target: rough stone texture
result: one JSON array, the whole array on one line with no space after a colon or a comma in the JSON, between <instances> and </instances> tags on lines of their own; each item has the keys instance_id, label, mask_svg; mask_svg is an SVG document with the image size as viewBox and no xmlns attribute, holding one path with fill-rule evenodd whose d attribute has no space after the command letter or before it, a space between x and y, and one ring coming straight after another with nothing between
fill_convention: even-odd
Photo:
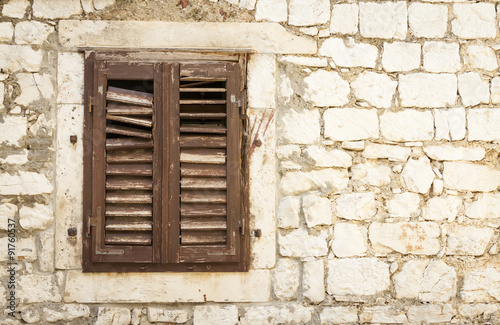
<instances>
[{"instance_id":1,"label":"rough stone texture","mask_svg":"<svg viewBox=\"0 0 500 325\"><path fill-rule=\"evenodd\" d=\"M312 102L316 106L322 107L331 106L341 106L348 103L348 96L350 92L349 83L341 78L339 74L335 71L317 70L304 79L307 86L305 90L304 99Z\"/></svg>"},{"instance_id":2,"label":"rough stone texture","mask_svg":"<svg viewBox=\"0 0 500 325\"><path fill-rule=\"evenodd\" d=\"M340 150L330 150L316 146L308 146L303 152L304 157L313 164L314 167L340 167L347 168L352 166L352 158L349 154L344 151Z\"/></svg>"},{"instance_id":3,"label":"rough stone texture","mask_svg":"<svg viewBox=\"0 0 500 325\"><path fill-rule=\"evenodd\" d=\"M307 57L303 56L287 55L279 58L279 61L282 62L291 63L296 65L300 65L312 67L326 67L328 66L328 62L326 58ZM293 94L293 90L292 89L292 93L291 96ZM331 95L333 94L328 94Z\"/></svg>"},{"instance_id":4,"label":"rough stone texture","mask_svg":"<svg viewBox=\"0 0 500 325\"><path fill-rule=\"evenodd\" d=\"M26 195L49 194L52 192L53 188L51 184L45 175L40 174L32 172L20 172L16 175L4 174L0 174L0 194L5 195Z\"/></svg>"},{"instance_id":5,"label":"rough stone texture","mask_svg":"<svg viewBox=\"0 0 500 325\"><path fill-rule=\"evenodd\" d=\"M115 2L115 0L93 0L94 8L97 10L102 10L107 7L113 5ZM251 9L253 9L252 7Z\"/></svg>"},{"instance_id":6,"label":"rough stone texture","mask_svg":"<svg viewBox=\"0 0 500 325\"><path fill-rule=\"evenodd\" d=\"M433 41L429 41L424 43L423 50L423 63L424 69L430 72L457 72L461 66L460 62L459 47L459 43L450 43Z\"/></svg>"},{"instance_id":7,"label":"rough stone texture","mask_svg":"<svg viewBox=\"0 0 500 325\"><path fill-rule=\"evenodd\" d=\"M79 0L64 0L64 5L62 4L62 0L34 0L33 5L33 13L34 17L51 19L60 18L67 18L73 15L77 15L82 13L82 8Z\"/></svg>"},{"instance_id":8,"label":"rough stone texture","mask_svg":"<svg viewBox=\"0 0 500 325\"><path fill-rule=\"evenodd\" d=\"M464 147L457 147L450 145L446 145L426 146L423 149L427 156L434 160L461 160L478 161L482 160L485 156L485 148L476 146Z\"/></svg>"},{"instance_id":9,"label":"rough stone texture","mask_svg":"<svg viewBox=\"0 0 500 325\"><path fill-rule=\"evenodd\" d=\"M451 255L472 255L479 256L484 254L489 244L493 238L494 233L494 229L490 228L483 228L471 226L457 226L452 228L448 231L447 246L446 254Z\"/></svg>"},{"instance_id":10,"label":"rough stone texture","mask_svg":"<svg viewBox=\"0 0 500 325\"><path fill-rule=\"evenodd\" d=\"M391 43L384 43L383 53L382 58L382 65L385 70L389 72L398 71L408 71L413 70L419 68L420 64L421 49L421 45L417 43L397 42Z\"/></svg>"},{"instance_id":11,"label":"rough stone texture","mask_svg":"<svg viewBox=\"0 0 500 325\"><path fill-rule=\"evenodd\" d=\"M370 161L362 164L355 165L351 168L352 180L359 181L363 184L366 184L374 186L381 186L388 185L391 181L391 176L392 172L391 168L380 163Z\"/></svg>"},{"instance_id":12,"label":"rough stone texture","mask_svg":"<svg viewBox=\"0 0 500 325\"><path fill-rule=\"evenodd\" d=\"M336 215L341 218L352 220L364 220L372 218L376 214L376 210L375 201L373 193L354 193L350 194L343 194L338 197L335 202L335 207Z\"/></svg>"},{"instance_id":13,"label":"rough stone texture","mask_svg":"<svg viewBox=\"0 0 500 325\"><path fill-rule=\"evenodd\" d=\"M491 90L490 88L491 94L491 101L496 104L500 103L500 78L498 77L493 77L491 81Z\"/></svg>"},{"instance_id":14,"label":"rough stone texture","mask_svg":"<svg viewBox=\"0 0 500 325\"><path fill-rule=\"evenodd\" d=\"M6 230L8 229L9 219L14 219L18 211L18 209L16 205L9 203L3 203L5 204L0 204L0 229L2 230Z\"/></svg>"},{"instance_id":15,"label":"rough stone texture","mask_svg":"<svg viewBox=\"0 0 500 325\"><path fill-rule=\"evenodd\" d=\"M494 168L486 165L480 165L467 162L444 162L444 169L443 176L445 188L464 191L471 191L488 192L497 189L500 184L500 170Z\"/></svg>"},{"instance_id":16,"label":"rough stone texture","mask_svg":"<svg viewBox=\"0 0 500 325\"><path fill-rule=\"evenodd\" d=\"M459 296L466 302L487 302L493 300L500 300L500 272L495 268L494 265L488 265L470 270L465 274L463 286Z\"/></svg>"},{"instance_id":17,"label":"rough stone texture","mask_svg":"<svg viewBox=\"0 0 500 325\"><path fill-rule=\"evenodd\" d=\"M337 108L333 108L325 111L323 115L324 123L324 137L337 141L352 140L359 140L371 138L378 138L379 134L378 118L376 109Z\"/></svg>"},{"instance_id":18,"label":"rough stone texture","mask_svg":"<svg viewBox=\"0 0 500 325\"><path fill-rule=\"evenodd\" d=\"M370 144L366 146L364 151L362 152L362 156L366 158L375 159L385 158L391 161L397 161L406 162L411 152L411 149L397 146L380 144L374 144Z\"/></svg>"},{"instance_id":19,"label":"rough stone texture","mask_svg":"<svg viewBox=\"0 0 500 325\"><path fill-rule=\"evenodd\" d=\"M83 103L83 56L79 53L70 53L60 53L58 56L58 71L57 75L58 83L58 92L57 103Z\"/></svg>"},{"instance_id":20,"label":"rough stone texture","mask_svg":"<svg viewBox=\"0 0 500 325\"><path fill-rule=\"evenodd\" d=\"M256 6L255 17L257 21L267 20L273 22L283 22L287 20L287 0L259 0Z\"/></svg>"},{"instance_id":21,"label":"rough stone texture","mask_svg":"<svg viewBox=\"0 0 500 325\"><path fill-rule=\"evenodd\" d=\"M365 255L367 248L367 229L364 227L356 224L346 223L336 223L334 227L333 240L331 246L333 252L337 257L341 257L360 256Z\"/></svg>"},{"instance_id":22,"label":"rough stone texture","mask_svg":"<svg viewBox=\"0 0 500 325\"><path fill-rule=\"evenodd\" d=\"M410 218L411 216L419 211L420 199L419 195L415 193L411 193L407 192L407 193L396 194L393 199L387 201L387 207L390 217L399 218Z\"/></svg>"},{"instance_id":23,"label":"rough stone texture","mask_svg":"<svg viewBox=\"0 0 500 325\"><path fill-rule=\"evenodd\" d=\"M309 231L303 228L299 228L299 229L291 231L285 234L280 232L278 240L280 255L288 257L311 257L326 256L328 252L327 242L328 234L327 230L311 230Z\"/></svg>"},{"instance_id":24,"label":"rough stone texture","mask_svg":"<svg viewBox=\"0 0 500 325\"><path fill-rule=\"evenodd\" d=\"M283 228L298 228L300 224L301 201L299 197L291 196L287 196L281 198L279 202L277 214L278 222L278 227Z\"/></svg>"},{"instance_id":25,"label":"rough stone texture","mask_svg":"<svg viewBox=\"0 0 500 325\"><path fill-rule=\"evenodd\" d=\"M24 260L28 262L34 262L37 258L37 250L34 238L16 238L16 240L14 243L16 247L16 255L19 260ZM0 252L0 262L5 262L10 261L7 248ZM0 237L0 243L1 247L8 247L9 242L8 237Z\"/></svg>"},{"instance_id":26,"label":"rough stone texture","mask_svg":"<svg viewBox=\"0 0 500 325\"><path fill-rule=\"evenodd\" d=\"M439 237L440 235L440 228L436 223L428 222L411 222L383 223L373 222L369 228L369 240L371 241L372 247L377 255L386 255L394 251L403 254L428 255L433 255L438 253L440 249Z\"/></svg>"},{"instance_id":27,"label":"rough stone texture","mask_svg":"<svg viewBox=\"0 0 500 325\"><path fill-rule=\"evenodd\" d=\"M461 316L473 318L479 316L484 315L484 319L490 318L489 317L489 316L498 310L498 306L491 304L483 304L479 303L477 304L465 304L460 306L459 309L459 313Z\"/></svg>"},{"instance_id":28,"label":"rough stone texture","mask_svg":"<svg viewBox=\"0 0 500 325\"><path fill-rule=\"evenodd\" d=\"M422 217L427 220L447 220L450 222L454 221L462 207L462 200L460 197L452 196L444 196L440 197L434 197L429 199L426 204L423 210Z\"/></svg>"},{"instance_id":29,"label":"rough stone texture","mask_svg":"<svg viewBox=\"0 0 500 325\"><path fill-rule=\"evenodd\" d=\"M288 24L295 26L306 26L322 24L327 23L330 19L330 0L319 0L312 2L305 0L291 0L289 4L288 17Z\"/></svg>"},{"instance_id":30,"label":"rough stone texture","mask_svg":"<svg viewBox=\"0 0 500 325\"><path fill-rule=\"evenodd\" d=\"M479 109L469 110L467 117L467 128L469 132L468 139L471 140L476 140L491 141L500 140L500 130L498 126L500 122L500 110L496 109L486 108L477 108Z\"/></svg>"},{"instance_id":31,"label":"rough stone texture","mask_svg":"<svg viewBox=\"0 0 500 325\"><path fill-rule=\"evenodd\" d=\"M275 89L275 80L276 60L274 55L266 54L260 55L252 55L248 63L248 77L247 75L248 83L248 106L251 108L276 108L275 98L276 96Z\"/></svg>"},{"instance_id":32,"label":"rough stone texture","mask_svg":"<svg viewBox=\"0 0 500 325\"><path fill-rule=\"evenodd\" d=\"M423 323L449 323L452 318L456 312L450 304L446 304L444 305L429 305L411 306L407 313L408 319L410 322Z\"/></svg>"},{"instance_id":33,"label":"rough stone texture","mask_svg":"<svg viewBox=\"0 0 500 325\"><path fill-rule=\"evenodd\" d=\"M41 66L43 57L43 52L40 50L33 50L30 46L24 45L6 45L0 44L0 68L12 71L21 69L32 72L39 71Z\"/></svg>"},{"instance_id":34,"label":"rough stone texture","mask_svg":"<svg viewBox=\"0 0 500 325\"><path fill-rule=\"evenodd\" d=\"M407 30L407 9L406 2L401 1L397 2L385 2L381 3L371 2L359 2L359 16L360 32L363 37L384 38L389 38L402 39L406 38Z\"/></svg>"},{"instance_id":35,"label":"rough stone texture","mask_svg":"<svg viewBox=\"0 0 500 325\"><path fill-rule=\"evenodd\" d=\"M235 325L238 321L238 311L237 307L233 305L234 306L195 306L193 318L194 324L207 325L212 325L216 324L225 325Z\"/></svg>"},{"instance_id":36,"label":"rough stone texture","mask_svg":"<svg viewBox=\"0 0 500 325\"><path fill-rule=\"evenodd\" d=\"M336 65L343 67L358 67L356 66L372 68L375 67L378 51L377 47L364 43L357 43L352 39L344 40L340 38L330 38L325 40L319 50L318 54L321 56L326 56L331 57Z\"/></svg>"},{"instance_id":37,"label":"rough stone texture","mask_svg":"<svg viewBox=\"0 0 500 325\"><path fill-rule=\"evenodd\" d=\"M468 45L464 59L464 64L470 68L481 69L492 71L496 70L499 66L495 52L491 47L482 45Z\"/></svg>"},{"instance_id":38,"label":"rough stone texture","mask_svg":"<svg viewBox=\"0 0 500 325\"><path fill-rule=\"evenodd\" d=\"M344 34L353 34L357 33L358 29L358 5L355 3L346 3L342 4L334 4L332 8L331 20L330 25L330 33L335 34L335 33Z\"/></svg>"},{"instance_id":39,"label":"rough stone texture","mask_svg":"<svg viewBox=\"0 0 500 325\"><path fill-rule=\"evenodd\" d=\"M280 184L280 189L284 195L296 195L311 190L319 189L325 195L337 192L347 187L348 183L348 174L346 169L334 169L330 168L321 170L309 172L298 172L298 171L286 173L281 179Z\"/></svg>"},{"instance_id":40,"label":"rough stone texture","mask_svg":"<svg viewBox=\"0 0 500 325\"><path fill-rule=\"evenodd\" d=\"M186 323L189 319L188 311L183 309L171 309L155 307L148 307L147 312L147 317L150 322L160 322L181 323Z\"/></svg>"},{"instance_id":41,"label":"rough stone texture","mask_svg":"<svg viewBox=\"0 0 500 325\"><path fill-rule=\"evenodd\" d=\"M316 304L322 302L325 298L324 268L324 263L322 259L316 259L312 260L308 260L303 263L303 295L305 300L311 303Z\"/></svg>"},{"instance_id":42,"label":"rough stone texture","mask_svg":"<svg viewBox=\"0 0 500 325\"><path fill-rule=\"evenodd\" d=\"M324 307L320 314L321 324L324 325L335 324L354 323L358 322L358 315L356 307L342 307Z\"/></svg>"},{"instance_id":43,"label":"rough stone texture","mask_svg":"<svg viewBox=\"0 0 500 325\"><path fill-rule=\"evenodd\" d=\"M26 12L26 10L30 4L29 0L11 0L9 1L3 5L2 16L16 18L23 18Z\"/></svg>"},{"instance_id":44,"label":"rough stone texture","mask_svg":"<svg viewBox=\"0 0 500 325\"><path fill-rule=\"evenodd\" d=\"M316 194L311 194L303 197L302 202L302 207L307 226L310 227L314 227L320 225L328 225L332 224L332 212L331 203L328 198L322 197Z\"/></svg>"},{"instance_id":45,"label":"rough stone texture","mask_svg":"<svg viewBox=\"0 0 500 325\"><path fill-rule=\"evenodd\" d=\"M380 117L380 127L382 136L393 141L406 141L431 140L434 135L434 119L432 113L429 111L420 111L407 109L402 111L397 112L385 111Z\"/></svg>"},{"instance_id":46,"label":"rough stone texture","mask_svg":"<svg viewBox=\"0 0 500 325\"><path fill-rule=\"evenodd\" d=\"M16 44L42 44L46 41L48 36L54 31L54 27L47 24L42 23L35 21L27 21L16 24L15 29L15 40Z\"/></svg>"},{"instance_id":47,"label":"rough stone texture","mask_svg":"<svg viewBox=\"0 0 500 325\"><path fill-rule=\"evenodd\" d=\"M86 317L90 317L90 309L87 305L71 304L61 306L61 310L56 310L49 308L43 308L44 318L49 322L56 322L61 320L66 321L71 321L78 318Z\"/></svg>"},{"instance_id":48,"label":"rough stone texture","mask_svg":"<svg viewBox=\"0 0 500 325\"><path fill-rule=\"evenodd\" d=\"M40 250L38 260L38 264L40 271L49 273L54 272L54 230L48 230L39 234L39 238L40 246Z\"/></svg>"},{"instance_id":49,"label":"rough stone texture","mask_svg":"<svg viewBox=\"0 0 500 325\"><path fill-rule=\"evenodd\" d=\"M476 105L482 103L489 103L490 99L490 95L489 84L488 80L483 80L479 74L474 72L469 72L458 76L458 90L460 95L462 99L462 103L466 106L471 106Z\"/></svg>"},{"instance_id":50,"label":"rough stone texture","mask_svg":"<svg viewBox=\"0 0 500 325\"><path fill-rule=\"evenodd\" d=\"M404 312L403 312L397 308L390 306L374 306L372 307L365 307L360 315L360 323L378 323L382 324L389 323L407 323L407 318Z\"/></svg>"},{"instance_id":51,"label":"rough stone texture","mask_svg":"<svg viewBox=\"0 0 500 325\"><path fill-rule=\"evenodd\" d=\"M300 283L300 267L299 262L293 259L282 258L278 260L276 266L273 270L273 291L275 296L280 300L291 300L297 297L299 287Z\"/></svg>"},{"instance_id":52,"label":"rough stone texture","mask_svg":"<svg viewBox=\"0 0 500 325\"><path fill-rule=\"evenodd\" d=\"M129 308L107 307L99 307L98 310L97 321L93 324L98 325L125 325L129 324L131 320L131 316Z\"/></svg>"},{"instance_id":53,"label":"rough stone texture","mask_svg":"<svg viewBox=\"0 0 500 325\"><path fill-rule=\"evenodd\" d=\"M452 22L452 32L459 37L467 39L484 38L496 38L495 5L491 3L472 3L468 4L460 3L455 3L453 6L453 12L456 17Z\"/></svg>"},{"instance_id":54,"label":"rough stone texture","mask_svg":"<svg viewBox=\"0 0 500 325\"><path fill-rule=\"evenodd\" d=\"M461 140L465 138L466 128L466 117L465 108L460 108L444 109L434 109L435 127L435 140Z\"/></svg>"},{"instance_id":55,"label":"rough stone texture","mask_svg":"<svg viewBox=\"0 0 500 325\"><path fill-rule=\"evenodd\" d=\"M0 143L3 143L7 145L18 145L19 141L23 139L26 134L27 130L27 122L26 118L19 116L4 116L1 124L0 124L3 132L0 135Z\"/></svg>"},{"instance_id":56,"label":"rough stone texture","mask_svg":"<svg viewBox=\"0 0 500 325\"><path fill-rule=\"evenodd\" d=\"M400 94L401 101L401 105L405 107L409 107L413 106L425 108L431 107L432 108L446 107L448 105L455 105L457 94L457 76L450 74L439 74L413 73L415 74L401 75L399 77L399 85L398 89Z\"/></svg>"},{"instance_id":57,"label":"rough stone texture","mask_svg":"<svg viewBox=\"0 0 500 325\"><path fill-rule=\"evenodd\" d=\"M299 304L288 303L287 305L259 306L244 307L245 314L240 317L240 321L238 324L245 325L264 324L262 325L283 324L305 324L311 321L312 315L314 311L313 307L305 307Z\"/></svg>"},{"instance_id":58,"label":"rough stone texture","mask_svg":"<svg viewBox=\"0 0 500 325\"><path fill-rule=\"evenodd\" d=\"M389 289L390 282L389 265L375 258L347 258L343 259L328 259L327 292L335 297L335 299L340 300L353 296L365 296L374 295Z\"/></svg>"},{"instance_id":59,"label":"rough stone texture","mask_svg":"<svg viewBox=\"0 0 500 325\"><path fill-rule=\"evenodd\" d=\"M496 193L483 193L478 195L476 200L471 203L466 207L465 214L467 217L475 219L500 219L500 194Z\"/></svg>"},{"instance_id":60,"label":"rough stone texture","mask_svg":"<svg viewBox=\"0 0 500 325\"><path fill-rule=\"evenodd\" d=\"M411 3L408 8L408 20L411 33L417 37L436 38L440 38L445 36L447 30L448 16L448 10L446 6L420 3Z\"/></svg>"},{"instance_id":61,"label":"rough stone texture","mask_svg":"<svg viewBox=\"0 0 500 325\"><path fill-rule=\"evenodd\" d=\"M12 39L14 34L14 28L11 22L3 22L1 23L0 24L0 42L11 42Z\"/></svg>"},{"instance_id":62,"label":"rough stone texture","mask_svg":"<svg viewBox=\"0 0 500 325\"><path fill-rule=\"evenodd\" d=\"M425 156L418 159L409 159L404 168L401 174L401 178L405 188L412 192L415 192L425 194L428 192L431 186L434 179L435 175L430 164L430 160Z\"/></svg>"},{"instance_id":63,"label":"rough stone texture","mask_svg":"<svg viewBox=\"0 0 500 325\"><path fill-rule=\"evenodd\" d=\"M16 103L22 105L28 105L34 101L42 99L50 99L53 95L54 91L51 76L48 74L33 74L29 73L25 74L17 74L18 82L22 92L15 100Z\"/></svg>"},{"instance_id":64,"label":"rough stone texture","mask_svg":"<svg viewBox=\"0 0 500 325\"><path fill-rule=\"evenodd\" d=\"M36 323L40 322L41 318L41 316L39 311L35 309L31 309L28 307L26 308L24 308L21 312L21 318L27 323Z\"/></svg>"},{"instance_id":65,"label":"rough stone texture","mask_svg":"<svg viewBox=\"0 0 500 325\"><path fill-rule=\"evenodd\" d=\"M308 144L313 144L319 141L321 128L320 127L320 114L318 110L296 110L292 108L285 110L278 122L278 132L285 143Z\"/></svg>"},{"instance_id":66,"label":"rough stone texture","mask_svg":"<svg viewBox=\"0 0 500 325\"><path fill-rule=\"evenodd\" d=\"M24 206L20 208L19 213L19 223L21 227L27 230L45 229L52 221L54 219L52 210L50 206L41 204L35 203L34 207L30 207Z\"/></svg>"},{"instance_id":67,"label":"rough stone texture","mask_svg":"<svg viewBox=\"0 0 500 325\"><path fill-rule=\"evenodd\" d=\"M355 81L351 83L355 96L359 99L367 101L372 106L379 108L387 108L391 106L393 97L397 86L397 82L391 79L389 75L371 72L364 72L359 75Z\"/></svg>"},{"instance_id":68,"label":"rough stone texture","mask_svg":"<svg viewBox=\"0 0 500 325\"><path fill-rule=\"evenodd\" d=\"M27 275L20 275L18 282L20 289L18 290L19 298L21 303L33 303L60 302L62 299L62 295L60 290L56 283L55 275L41 275L29 274Z\"/></svg>"}]
</instances>

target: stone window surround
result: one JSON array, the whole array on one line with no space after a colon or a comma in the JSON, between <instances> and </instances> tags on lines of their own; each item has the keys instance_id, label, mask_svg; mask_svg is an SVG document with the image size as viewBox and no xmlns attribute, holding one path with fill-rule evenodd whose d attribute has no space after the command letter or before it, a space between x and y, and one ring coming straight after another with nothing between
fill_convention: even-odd
<instances>
[{"instance_id":1,"label":"stone window surround","mask_svg":"<svg viewBox=\"0 0 500 325\"><path fill-rule=\"evenodd\" d=\"M276 223L275 216L277 171L275 161L275 124L276 54L315 54L317 50L316 42L312 38L295 36L276 23L186 23L164 22L61 20L59 24L59 40L63 48L59 52L57 130L56 187L56 268L68 270L64 298L65 302L95 303L104 302L263 302L271 300L271 271L276 261ZM64 96L60 93L83 93L83 58L83 54L77 50L83 47L99 47L137 49L185 48L252 49L256 53L249 56L248 71L248 112L250 123L250 192L250 229L262 229L262 238L251 237L251 255L250 271L243 273L132 273L124 274L102 273L81 273L82 213L81 204L83 144L79 141L73 146L68 140L70 135L77 135L78 139L82 139L83 121L83 96ZM76 73L81 80L64 75L64 63L72 62L73 68L65 68L68 74ZM79 230L76 238L66 235L69 227L75 227ZM258 147L253 144L258 139L262 144ZM64 157L76 157L70 161Z\"/></svg>"}]
</instances>

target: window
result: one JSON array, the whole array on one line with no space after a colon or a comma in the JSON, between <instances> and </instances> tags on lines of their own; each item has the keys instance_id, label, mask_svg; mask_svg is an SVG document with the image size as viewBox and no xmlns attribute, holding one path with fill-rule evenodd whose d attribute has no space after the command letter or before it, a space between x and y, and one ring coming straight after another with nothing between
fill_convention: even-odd
<instances>
[{"instance_id":1,"label":"window","mask_svg":"<svg viewBox=\"0 0 500 325\"><path fill-rule=\"evenodd\" d=\"M86 51L85 71L84 172L84 221L83 266L84 272L199 271L247 271L248 237L245 150L245 54L226 53L206 54L187 52L104 52L98 51Z\"/></svg>"}]
</instances>

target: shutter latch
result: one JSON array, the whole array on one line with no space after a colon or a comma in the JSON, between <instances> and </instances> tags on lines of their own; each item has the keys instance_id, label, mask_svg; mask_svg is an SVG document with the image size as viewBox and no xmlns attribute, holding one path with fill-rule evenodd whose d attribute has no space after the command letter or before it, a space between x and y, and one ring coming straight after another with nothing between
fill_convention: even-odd
<instances>
[{"instance_id":1,"label":"shutter latch","mask_svg":"<svg viewBox=\"0 0 500 325\"><path fill-rule=\"evenodd\" d=\"M239 221L239 227L240 233L241 235L245 235L245 220L243 219Z\"/></svg>"}]
</instances>

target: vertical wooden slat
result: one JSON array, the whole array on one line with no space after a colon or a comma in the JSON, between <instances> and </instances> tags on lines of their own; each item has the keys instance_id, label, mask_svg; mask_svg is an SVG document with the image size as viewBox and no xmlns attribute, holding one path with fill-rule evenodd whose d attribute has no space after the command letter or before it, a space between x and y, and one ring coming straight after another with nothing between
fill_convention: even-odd
<instances>
[{"instance_id":1,"label":"vertical wooden slat","mask_svg":"<svg viewBox=\"0 0 500 325\"><path fill-rule=\"evenodd\" d=\"M162 236L162 178L161 180L163 160L162 158L163 146L163 128L160 126L163 121L163 98L162 87L163 79L162 75L163 71L163 66L160 64L155 64L154 69L154 83L153 128L153 139L154 143L153 156L153 262L157 263L161 262Z\"/></svg>"}]
</instances>

